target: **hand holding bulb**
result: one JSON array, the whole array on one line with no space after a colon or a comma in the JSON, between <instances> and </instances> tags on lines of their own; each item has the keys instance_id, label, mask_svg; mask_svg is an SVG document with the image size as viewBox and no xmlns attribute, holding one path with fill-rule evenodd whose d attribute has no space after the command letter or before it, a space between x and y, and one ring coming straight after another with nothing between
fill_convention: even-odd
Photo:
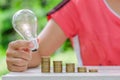
<instances>
[{"instance_id":1,"label":"hand holding bulb","mask_svg":"<svg viewBox=\"0 0 120 80\"><path fill-rule=\"evenodd\" d=\"M34 45L34 47L30 50L35 51L37 50L39 46L37 40L36 36L37 38L37 33L36 35L37 31L37 19L33 12L31 10L27 9L23 9L21 10L20 10L14 14L12 21L13 27L16 31L17 32L26 40L27 40L31 41Z\"/></svg>"}]
</instances>

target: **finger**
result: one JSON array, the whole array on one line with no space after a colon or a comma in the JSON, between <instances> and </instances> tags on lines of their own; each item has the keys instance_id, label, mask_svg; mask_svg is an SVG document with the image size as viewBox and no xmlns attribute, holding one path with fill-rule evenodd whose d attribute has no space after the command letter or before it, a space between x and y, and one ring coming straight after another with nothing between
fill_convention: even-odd
<instances>
[{"instance_id":1,"label":"finger","mask_svg":"<svg viewBox=\"0 0 120 80\"><path fill-rule=\"evenodd\" d=\"M16 40L18 41L14 41L10 43L9 42L9 47L13 49L19 49L21 47L28 48L32 48L33 46L33 45L30 41L24 40Z\"/></svg>"},{"instance_id":2,"label":"finger","mask_svg":"<svg viewBox=\"0 0 120 80\"><path fill-rule=\"evenodd\" d=\"M7 57L12 58L18 58L23 59L29 61L32 59L32 56L30 52L22 51L18 50L20 51L16 51L10 50L7 52Z\"/></svg>"},{"instance_id":3,"label":"finger","mask_svg":"<svg viewBox=\"0 0 120 80\"><path fill-rule=\"evenodd\" d=\"M8 70L14 72L22 72L26 70L27 70L27 66L21 67L16 66L12 64L11 64L9 65L8 66Z\"/></svg>"},{"instance_id":4,"label":"finger","mask_svg":"<svg viewBox=\"0 0 120 80\"><path fill-rule=\"evenodd\" d=\"M23 67L28 65L28 61L22 60L24 59L12 58L7 58L7 64L12 64L19 67Z\"/></svg>"}]
</instances>

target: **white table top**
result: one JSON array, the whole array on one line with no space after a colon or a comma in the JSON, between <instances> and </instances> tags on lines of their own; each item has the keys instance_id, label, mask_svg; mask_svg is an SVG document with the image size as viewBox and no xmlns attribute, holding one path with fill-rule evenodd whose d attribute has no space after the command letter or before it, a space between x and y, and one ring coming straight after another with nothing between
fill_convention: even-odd
<instances>
[{"instance_id":1,"label":"white table top","mask_svg":"<svg viewBox=\"0 0 120 80\"><path fill-rule=\"evenodd\" d=\"M87 66L87 69L91 69L95 68L93 69L98 69L98 72L94 73L86 72L88 73L77 73L79 72L71 73L66 73L64 69L63 72L64 73L53 73L51 69L51 73L41 73L39 66L38 68L36 68L30 69L24 72L11 72L8 74L4 76L3 76L2 80L120 80L120 66L106 66L102 67L104 66L100 67L94 66L95 67L91 66Z\"/></svg>"}]
</instances>

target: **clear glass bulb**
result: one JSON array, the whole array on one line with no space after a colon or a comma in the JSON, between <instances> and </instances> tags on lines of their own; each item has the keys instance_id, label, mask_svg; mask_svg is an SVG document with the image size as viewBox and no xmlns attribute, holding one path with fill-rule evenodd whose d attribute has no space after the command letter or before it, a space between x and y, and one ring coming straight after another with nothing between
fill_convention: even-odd
<instances>
[{"instance_id":1,"label":"clear glass bulb","mask_svg":"<svg viewBox=\"0 0 120 80\"><path fill-rule=\"evenodd\" d=\"M13 27L17 33L18 32L25 40L29 40L33 42L34 46L31 50L33 51L37 50L39 46L38 47L37 37L36 39L37 35L37 18L31 10L27 9L23 9L18 11L13 15L13 17L12 21Z\"/></svg>"}]
</instances>

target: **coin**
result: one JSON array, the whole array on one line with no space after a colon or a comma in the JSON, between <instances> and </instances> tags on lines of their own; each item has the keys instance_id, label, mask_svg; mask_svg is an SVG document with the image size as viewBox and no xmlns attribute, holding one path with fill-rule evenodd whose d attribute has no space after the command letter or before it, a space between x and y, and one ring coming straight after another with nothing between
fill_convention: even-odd
<instances>
[{"instance_id":1,"label":"coin","mask_svg":"<svg viewBox=\"0 0 120 80\"><path fill-rule=\"evenodd\" d=\"M98 69L89 69L89 72L92 72L90 73L94 72L98 72Z\"/></svg>"},{"instance_id":2,"label":"coin","mask_svg":"<svg viewBox=\"0 0 120 80\"><path fill-rule=\"evenodd\" d=\"M57 73L62 73L62 68L61 67L59 68L54 67L54 72Z\"/></svg>"},{"instance_id":3,"label":"coin","mask_svg":"<svg viewBox=\"0 0 120 80\"><path fill-rule=\"evenodd\" d=\"M42 56L41 59L41 72L45 73L49 73L50 71L50 57L48 56Z\"/></svg>"},{"instance_id":4,"label":"coin","mask_svg":"<svg viewBox=\"0 0 120 80\"><path fill-rule=\"evenodd\" d=\"M53 61L54 65L61 65L62 63L62 61Z\"/></svg>"},{"instance_id":5,"label":"coin","mask_svg":"<svg viewBox=\"0 0 120 80\"><path fill-rule=\"evenodd\" d=\"M78 67L77 69L79 73L87 72L87 68L85 67Z\"/></svg>"},{"instance_id":6,"label":"coin","mask_svg":"<svg viewBox=\"0 0 120 80\"><path fill-rule=\"evenodd\" d=\"M42 56L41 59L41 61L50 61L50 56Z\"/></svg>"},{"instance_id":7,"label":"coin","mask_svg":"<svg viewBox=\"0 0 120 80\"><path fill-rule=\"evenodd\" d=\"M55 69L53 69L55 73L61 73L62 71L62 61L53 61L53 68Z\"/></svg>"},{"instance_id":8,"label":"coin","mask_svg":"<svg viewBox=\"0 0 120 80\"><path fill-rule=\"evenodd\" d=\"M67 63L66 66L66 72L69 73L75 72L75 64L73 63Z\"/></svg>"}]
</instances>

